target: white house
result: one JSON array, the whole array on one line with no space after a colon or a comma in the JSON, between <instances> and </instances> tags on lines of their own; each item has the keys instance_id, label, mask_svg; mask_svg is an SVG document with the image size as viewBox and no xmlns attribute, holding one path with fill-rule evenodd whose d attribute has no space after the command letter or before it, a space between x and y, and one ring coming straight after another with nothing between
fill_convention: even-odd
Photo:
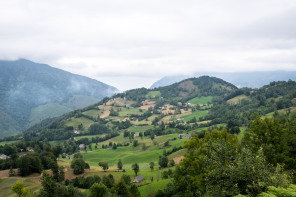
<instances>
[{"instance_id":1,"label":"white house","mask_svg":"<svg viewBox=\"0 0 296 197\"><path fill-rule=\"evenodd\" d=\"M143 179L144 181L144 177L141 175L140 175L136 177L135 178L133 181L133 183L138 183L142 181Z\"/></svg>"}]
</instances>

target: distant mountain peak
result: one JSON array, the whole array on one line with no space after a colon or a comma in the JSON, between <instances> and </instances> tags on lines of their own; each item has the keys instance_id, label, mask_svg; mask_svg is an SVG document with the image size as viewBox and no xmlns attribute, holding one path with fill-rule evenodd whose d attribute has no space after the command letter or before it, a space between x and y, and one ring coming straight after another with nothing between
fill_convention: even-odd
<instances>
[{"instance_id":1,"label":"distant mountain peak","mask_svg":"<svg viewBox=\"0 0 296 197\"><path fill-rule=\"evenodd\" d=\"M21 58L13 61L0 60L0 115L5 118L0 119L0 137L10 134L11 135L23 131L30 126L46 118L58 116L64 113L96 103L101 99L107 96L111 96L119 91L115 88L99 81L82 76L70 73L57 68L52 67L46 64L36 63L26 59ZM56 108L53 110L50 108L52 107Z\"/></svg>"}]
</instances>

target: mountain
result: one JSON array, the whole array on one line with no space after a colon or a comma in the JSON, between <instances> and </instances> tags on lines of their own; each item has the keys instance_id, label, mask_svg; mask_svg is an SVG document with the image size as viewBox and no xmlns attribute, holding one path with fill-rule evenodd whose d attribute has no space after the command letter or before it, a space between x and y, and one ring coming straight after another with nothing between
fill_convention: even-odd
<instances>
[{"instance_id":1,"label":"mountain","mask_svg":"<svg viewBox=\"0 0 296 197\"><path fill-rule=\"evenodd\" d=\"M165 123L174 122L169 119L177 119L178 117L187 116L186 119L191 120L195 115L200 116L204 116L214 103L225 98L232 93L239 89L231 84L215 77L202 76L198 78L190 78L166 87L162 87L152 90L144 88L129 90L125 92L116 94L110 98L105 98L98 103L83 109L72 111L58 118L48 119L27 130L24 135L25 140L33 139L39 141L64 140L74 136L73 129L81 130L81 135L88 135L99 134L90 129L92 124L106 124L115 131L118 129L127 128L131 126L128 122L136 126L151 125L161 123L163 120ZM199 104L202 105L198 110L194 111ZM98 130L106 130L103 127ZM188 102L192 103L189 106Z\"/></svg>"},{"instance_id":2,"label":"mountain","mask_svg":"<svg viewBox=\"0 0 296 197\"><path fill-rule=\"evenodd\" d=\"M287 81L288 79L295 80L296 80L296 72L294 71L267 71L265 72L243 72L221 73L216 72L210 73L194 73L196 74L192 75L196 77L206 75L215 77L220 78L239 87L259 88L274 81ZM190 77L192 76L186 75L175 75L173 76L168 76L164 77L152 84L151 89L158 87L166 86L180 81Z\"/></svg>"},{"instance_id":3,"label":"mountain","mask_svg":"<svg viewBox=\"0 0 296 197\"><path fill-rule=\"evenodd\" d=\"M35 63L24 59L20 59L15 61L0 61L0 136L6 136L15 134L21 132L40 121L47 118L59 116L72 110L82 108L95 103L106 96L110 96L118 91L116 88L95 80L58 69L45 64Z\"/></svg>"}]
</instances>

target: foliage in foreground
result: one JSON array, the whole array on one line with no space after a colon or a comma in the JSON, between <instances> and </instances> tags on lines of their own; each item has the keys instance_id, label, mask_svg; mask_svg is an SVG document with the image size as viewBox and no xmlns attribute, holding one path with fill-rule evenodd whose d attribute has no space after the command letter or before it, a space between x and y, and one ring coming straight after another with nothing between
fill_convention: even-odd
<instances>
[{"instance_id":1,"label":"foliage in foreground","mask_svg":"<svg viewBox=\"0 0 296 197\"><path fill-rule=\"evenodd\" d=\"M270 186L287 188L293 177L288 176L289 172L296 169L291 164L295 159L291 151L294 150L294 145L291 141L295 135L295 120L282 122L275 119L261 119L256 116L255 120L251 122L250 132L243 141L243 145L239 142L237 136L227 133L226 129L221 131L215 130L211 132L206 132L204 138L200 138L196 135L183 146L189 150L180 165L176 169L174 173L172 183L169 183L165 189L157 192L156 196L205 196L234 196L239 194L251 196L256 196L261 193L267 191ZM278 151L273 160L271 156L274 151ZM282 147L277 146L279 142Z\"/></svg>"}]
</instances>

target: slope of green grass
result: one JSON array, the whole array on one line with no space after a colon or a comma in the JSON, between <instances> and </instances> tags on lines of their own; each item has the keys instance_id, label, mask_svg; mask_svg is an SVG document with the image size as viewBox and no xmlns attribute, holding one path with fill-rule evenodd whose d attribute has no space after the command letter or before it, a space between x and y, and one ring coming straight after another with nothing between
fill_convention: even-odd
<instances>
[{"instance_id":1,"label":"slope of green grass","mask_svg":"<svg viewBox=\"0 0 296 197\"><path fill-rule=\"evenodd\" d=\"M146 94L146 98L151 98L160 97L161 96L161 92L159 91L150 91L150 92Z\"/></svg>"},{"instance_id":2,"label":"slope of green grass","mask_svg":"<svg viewBox=\"0 0 296 197\"><path fill-rule=\"evenodd\" d=\"M66 125L69 126L73 126L74 128L78 128L78 125L82 124L85 131L86 130L88 129L90 125L94 123L95 122L89 119L84 117L79 117L81 118L75 118L69 119L66 121Z\"/></svg>"},{"instance_id":3,"label":"slope of green grass","mask_svg":"<svg viewBox=\"0 0 296 197\"><path fill-rule=\"evenodd\" d=\"M6 141L0 142L0 145L4 146L5 144L9 144L17 142L21 142L18 140L14 141Z\"/></svg>"},{"instance_id":4,"label":"slope of green grass","mask_svg":"<svg viewBox=\"0 0 296 197\"><path fill-rule=\"evenodd\" d=\"M227 103L234 104L238 104L240 101L245 100L250 100L250 98L248 96L244 95L240 95L238 96L237 96L228 100L227 99Z\"/></svg>"},{"instance_id":5,"label":"slope of green grass","mask_svg":"<svg viewBox=\"0 0 296 197\"><path fill-rule=\"evenodd\" d=\"M95 150L94 143L92 145L93 151L83 152L81 153L86 162L87 162L92 166L97 166L100 161L105 161L109 163L109 166L116 166L119 158L121 159L124 165L124 168L130 168L132 163L136 162L141 166L148 169L148 164L153 161L156 162L158 161L160 155L162 155L164 150L163 147L165 142L169 140L169 145L165 150L172 150L175 146L178 147L183 146L184 142L189 139L178 139L178 134L171 134L162 136L158 136L152 141L149 137L145 137L141 138L136 136L135 140L138 140L139 144L137 147L133 147L130 142L129 138L124 138L122 134L106 141L98 143L99 149ZM121 146L116 149L101 149L102 145L108 145L110 142L115 143L120 143L122 144L127 143L131 144L128 146ZM144 142L146 146L145 150L142 149ZM176 138L176 140L172 139ZM156 144L154 145L154 141Z\"/></svg>"},{"instance_id":6,"label":"slope of green grass","mask_svg":"<svg viewBox=\"0 0 296 197\"><path fill-rule=\"evenodd\" d=\"M92 109L94 110L89 110L82 113L85 115L90 116L94 118L97 118L99 114L100 116L103 112L100 110L96 110Z\"/></svg>"},{"instance_id":7,"label":"slope of green grass","mask_svg":"<svg viewBox=\"0 0 296 197\"><path fill-rule=\"evenodd\" d=\"M149 129L151 129L155 127L152 125L146 125L144 126L133 126L128 128L128 131L131 132L143 132Z\"/></svg>"},{"instance_id":8,"label":"slope of green grass","mask_svg":"<svg viewBox=\"0 0 296 197\"><path fill-rule=\"evenodd\" d=\"M172 180L169 179L161 179L163 180L155 181L154 181L150 184L142 186L138 188L140 193L142 197L147 197L150 193L150 195L153 194L159 190L161 190L165 188L167 184Z\"/></svg>"},{"instance_id":9,"label":"slope of green grass","mask_svg":"<svg viewBox=\"0 0 296 197\"><path fill-rule=\"evenodd\" d=\"M129 115L134 114L139 115L145 113L146 110L142 110L142 113L139 109L135 108L131 108L127 109L123 109L120 111L119 112L119 116L121 117L125 117Z\"/></svg>"},{"instance_id":10,"label":"slope of green grass","mask_svg":"<svg viewBox=\"0 0 296 197\"><path fill-rule=\"evenodd\" d=\"M186 102L189 102L187 103L198 104L207 104L208 102L212 102L213 97L212 96L208 96L206 97L196 97Z\"/></svg>"},{"instance_id":11,"label":"slope of green grass","mask_svg":"<svg viewBox=\"0 0 296 197\"><path fill-rule=\"evenodd\" d=\"M1 179L0 182L0 196L10 197L14 197L17 196L13 191L12 193L11 186L17 181L21 181L25 183L25 187L29 187L31 191L31 192L35 193L39 191L41 187L41 185L33 182L28 179L21 178L17 177L12 177L10 178Z\"/></svg>"},{"instance_id":12,"label":"slope of green grass","mask_svg":"<svg viewBox=\"0 0 296 197\"><path fill-rule=\"evenodd\" d=\"M181 119L183 119L183 121L189 121L193 119L195 116L196 118L197 122L199 118L204 116L208 113L207 112L206 110L197 110L193 112L192 113L192 114L185 116L181 116Z\"/></svg>"}]
</instances>

